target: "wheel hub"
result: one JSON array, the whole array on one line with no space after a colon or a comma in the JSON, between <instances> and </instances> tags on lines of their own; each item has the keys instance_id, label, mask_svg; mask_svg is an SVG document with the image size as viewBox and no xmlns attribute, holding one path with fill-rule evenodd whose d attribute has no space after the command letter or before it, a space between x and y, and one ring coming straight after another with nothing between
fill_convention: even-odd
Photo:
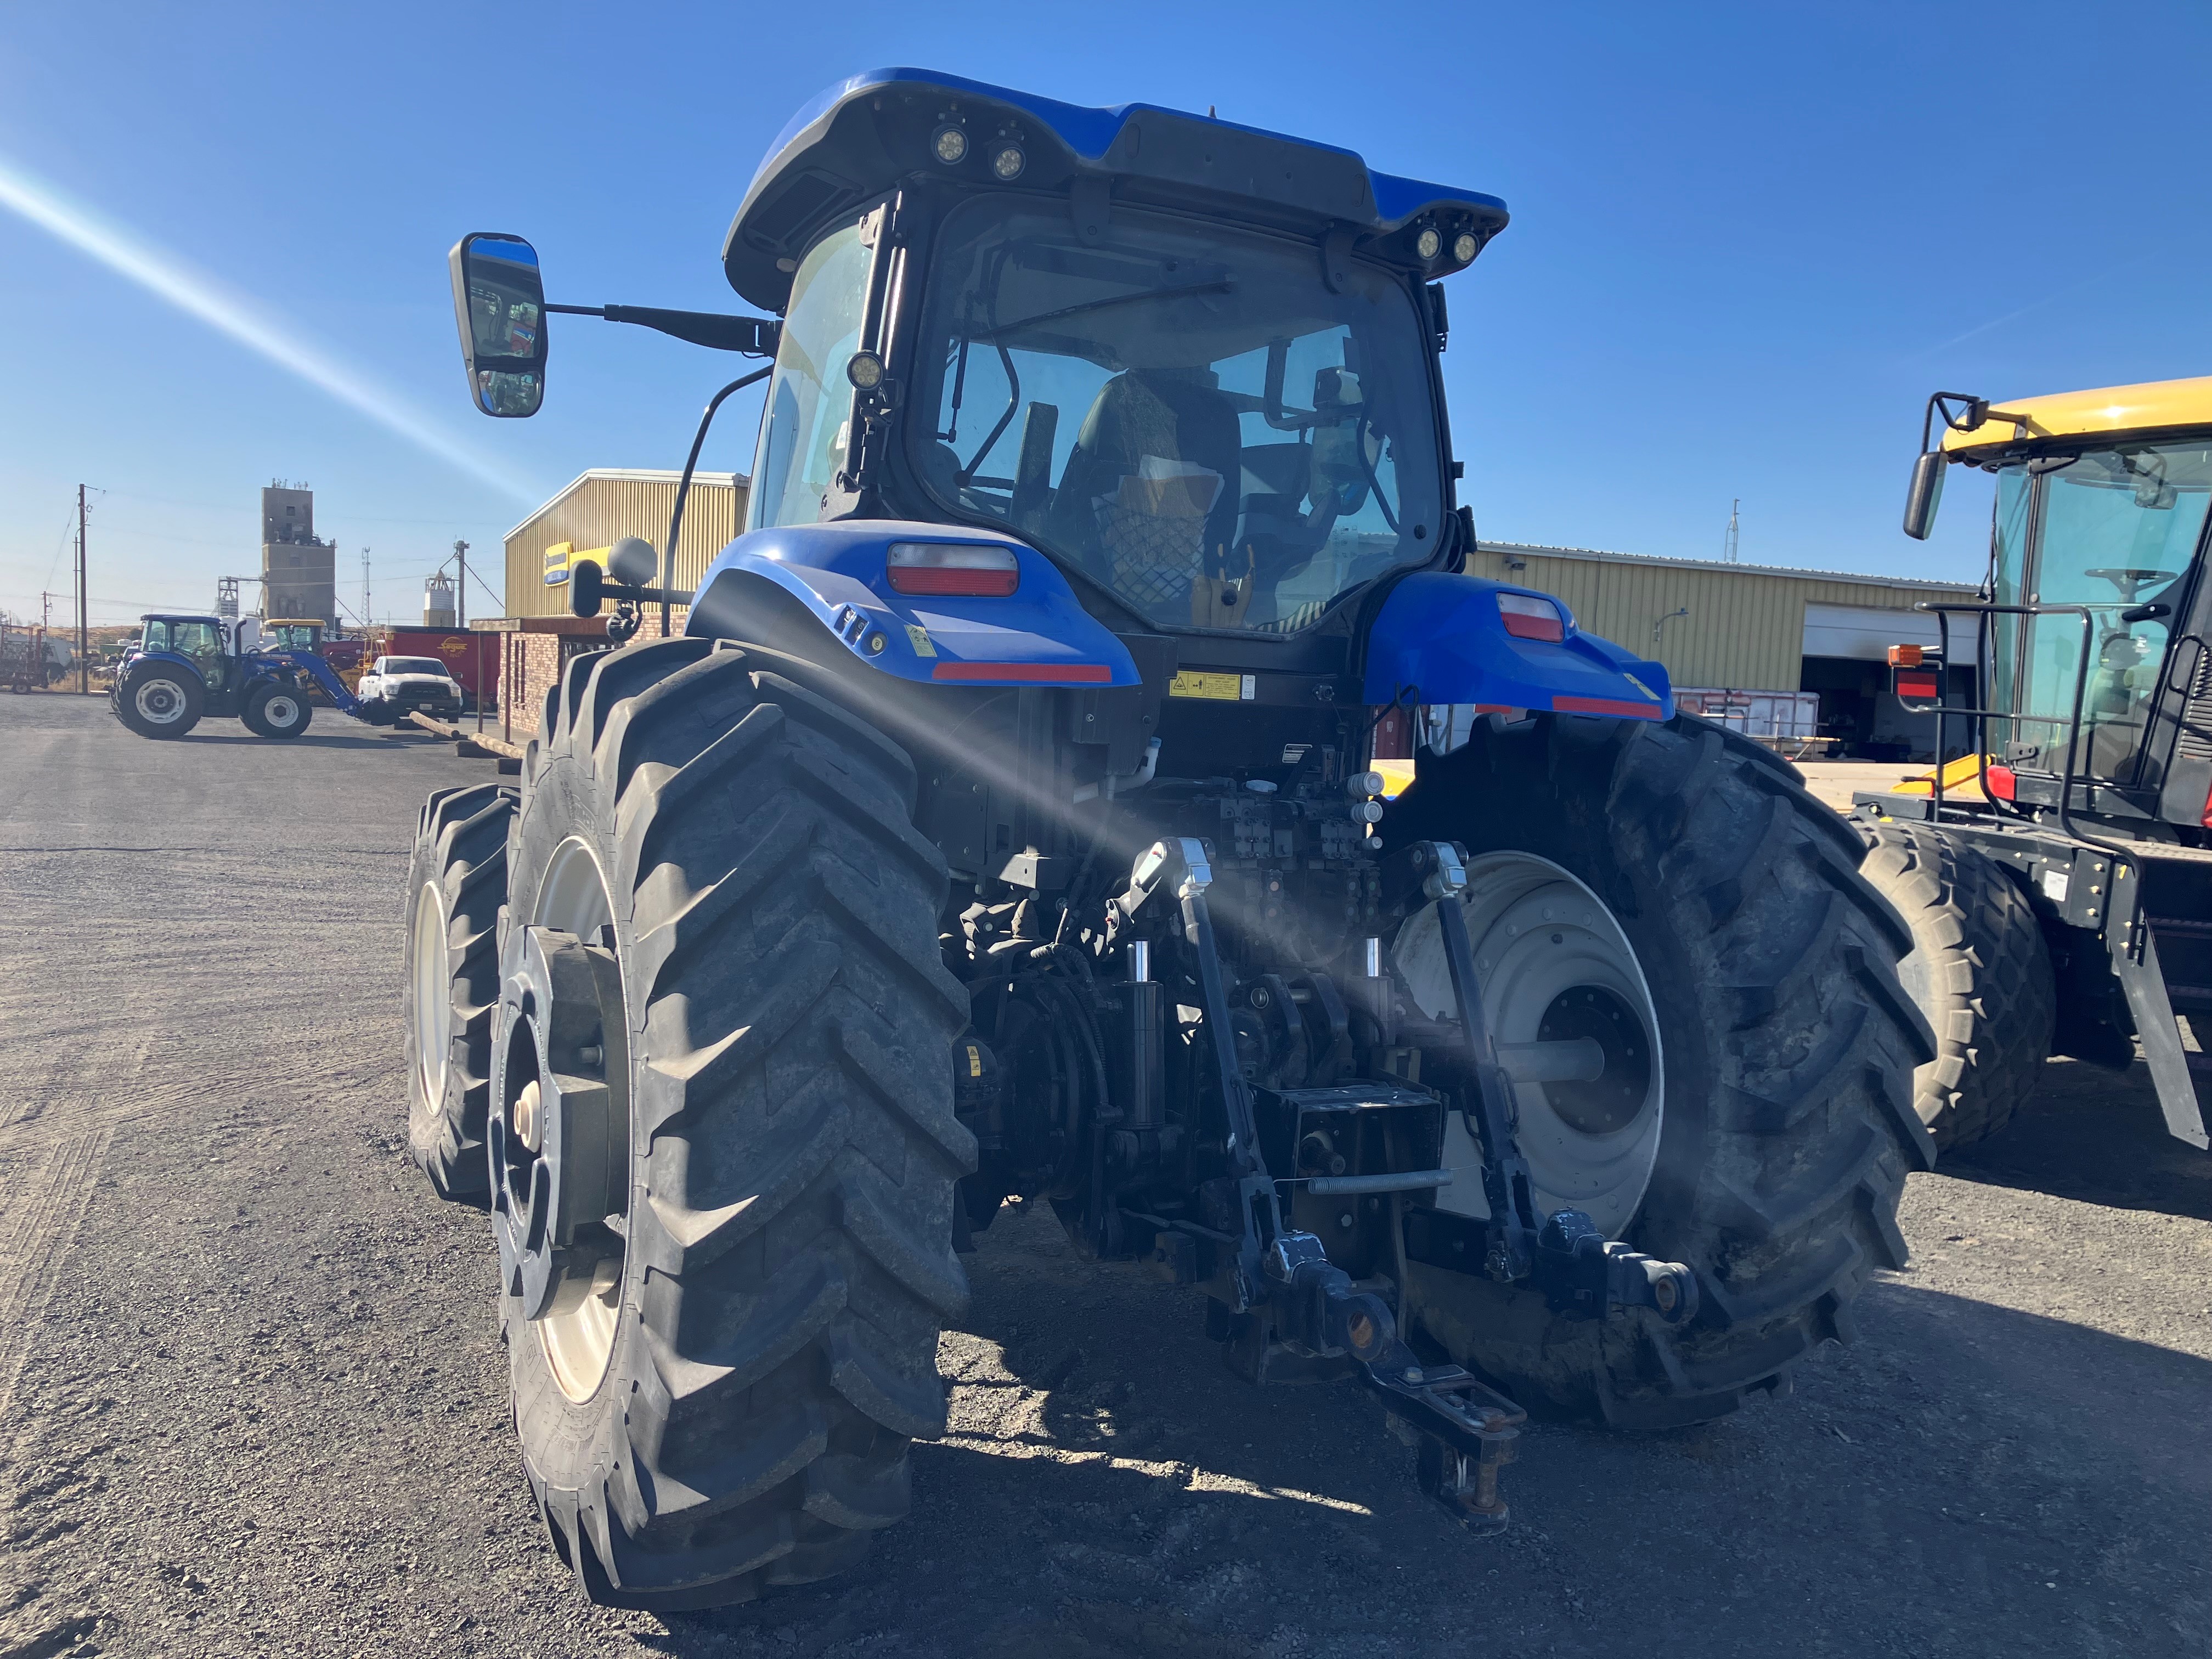
<instances>
[{"instance_id":1,"label":"wheel hub","mask_svg":"<svg viewBox=\"0 0 2212 1659\"><path fill-rule=\"evenodd\" d=\"M621 982L614 953L555 928L529 926L513 936L495 1029L498 1059L493 1086L499 1106L486 1125L494 1224L506 1292L519 1298L526 1319L544 1323L548 1351L563 1389L581 1398L595 1388L611 1351L613 1296L618 1292L628 1187L627 1063Z\"/></svg>"},{"instance_id":2,"label":"wheel hub","mask_svg":"<svg viewBox=\"0 0 2212 1659\"><path fill-rule=\"evenodd\" d=\"M151 723L163 725L173 723L183 714L185 704L181 690L174 683L166 678L155 678L141 683L133 694L137 713Z\"/></svg>"}]
</instances>

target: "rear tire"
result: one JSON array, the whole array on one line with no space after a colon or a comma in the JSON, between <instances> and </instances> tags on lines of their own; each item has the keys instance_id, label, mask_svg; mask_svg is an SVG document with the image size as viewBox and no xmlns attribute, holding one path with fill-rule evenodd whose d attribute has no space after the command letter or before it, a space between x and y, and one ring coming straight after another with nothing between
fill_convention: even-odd
<instances>
[{"instance_id":1,"label":"rear tire","mask_svg":"<svg viewBox=\"0 0 2212 1659\"><path fill-rule=\"evenodd\" d=\"M484 1146L493 1021L500 989L498 922L507 897L508 836L518 794L509 787L481 785L437 791L420 814L409 875L407 957L403 994L410 1152L441 1198L483 1204L489 1190Z\"/></svg>"},{"instance_id":2,"label":"rear tire","mask_svg":"<svg viewBox=\"0 0 2212 1659\"><path fill-rule=\"evenodd\" d=\"M1938 1054L1915 1072L1915 1107L1942 1151L1976 1144L2000 1130L2034 1091L2051 1050L2056 1012L2055 975L2040 926L2026 896L1995 860L1928 826L1893 822L1861 828L1870 847L1862 871L1895 907L1912 934L1914 949L1899 965L1899 978L1937 1034Z\"/></svg>"},{"instance_id":3,"label":"rear tire","mask_svg":"<svg viewBox=\"0 0 2212 1659\"><path fill-rule=\"evenodd\" d=\"M133 675L117 694L116 708L124 725L140 736L156 740L181 738L195 727L205 710L205 686L197 673L166 664L155 664Z\"/></svg>"},{"instance_id":4,"label":"rear tire","mask_svg":"<svg viewBox=\"0 0 2212 1659\"><path fill-rule=\"evenodd\" d=\"M1461 1363L1491 1376L1537 1412L1644 1428L1690 1424L1734 1411L1752 1390L1784 1391L1791 1364L1821 1340L1850 1337L1850 1304L1875 1269L1902 1267L1907 1251L1893 1218L1906 1170L1931 1165L1934 1149L1911 1109L1911 1069L1933 1052L1928 1031L1897 981L1895 964L1911 942L1894 915L1859 875L1860 838L1768 751L1692 717L1657 725L1551 716L1518 732L1480 727L1468 745L1448 757L1423 756L1418 779L1383 821L1389 841L1458 840L1472 853L1522 851L1559 865L1601 900L1632 948L1659 1024L1662 1093L1656 1162L1622 1237L1639 1250L1692 1267L1702 1288L1698 1313L1678 1328L1641 1309L1580 1322L1551 1314L1541 1295L1472 1274L1409 1262L1404 1301L1410 1322Z\"/></svg>"},{"instance_id":5,"label":"rear tire","mask_svg":"<svg viewBox=\"0 0 2212 1659\"><path fill-rule=\"evenodd\" d=\"M680 638L577 659L550 702L552 720L529 769L516 836L490 1139L503 1174L493 1203L511 1255L527 1243L538 1195L571 1178L519 1148L534 1131L538 1047L519 997L538 941L584 939L617 969L627 1024L620 1064L611 1036L593 1045L627 1133L626 1211L587 1243L600 1336L570 1297L535 1323L525 1317L529 1273L503 1271L514 1412L528 1476L556 1549L595 1601L665 1612L716 1607L848 1569L908 1506L908 1441L942 1432L945 1399L934 1360L939 1325L964 1307L967 1281L951 1247L954 1182L975 1166L974 1138L953 1116L950 1042L968 1020L966 991L942 967L936 931L948 880L940 854L910 827L915 779L907 755L864 723L780 675L775 653ZM574 895L595 880L608 920Z\"/></svg>"}]
</instances>

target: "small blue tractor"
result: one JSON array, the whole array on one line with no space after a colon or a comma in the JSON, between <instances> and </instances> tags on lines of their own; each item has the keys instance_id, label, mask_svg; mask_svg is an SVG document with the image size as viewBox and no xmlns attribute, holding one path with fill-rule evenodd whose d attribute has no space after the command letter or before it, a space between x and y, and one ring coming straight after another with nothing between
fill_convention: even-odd
<instances>
[{"instance_id":1,"label":"small blue tractor","mask_svg":"<svg viewBox=\"0 0 2212 1659\"><path fill-rule=\"evenodd\" d=\"M319 689L340 712L360 717L360 706L327 663L312 649L267 647L261 643L258 621L198 614L150 613L142 617L143 633L116 667L110 708L121 724L144 738L161 739L184 737L204 717L235 716L255 735L276 738L297 738L307 729L313 714L308 686Z\"/></svg>"},{"instance_id":2,"label":"small blue tractor","mask_svg":"<svg viewBox=\"0 0 2212 1659\"><path fill-rule=\"evenodd\" d=\"M1498 1474L1529 1410L1638 1428L1689 1424L1788 1390L1794 1361L1849 1329L1861 1287L1905 1256L1894 1215L1905 1175L1933 1159L1911 1081L1934 1045L1897 974L1911 937L1860 873L1861 838L1769 752L1674 709L1665 669L1583 631L1553 597L1464 574L1475 532L1446 431L1446 287L1507 223L1496 198L1378 173L1350 151L1150 106L1088 110L934 73L891 69L844 81L796 115L752 179L722 252L728 281L764 318L546 303L534 248L504 233L465 236L450 258L471 398L489 416L530 416L544 398L548 313L583 313L771 360L710 403L768 379L744 526L692 592L674 591L672 552L631 538L573 574L571 600L621 647L575 658L549 694L519 782L441 792L425 805L411 865L405 1026L412 1146L438 1190L489 1204L523 1462L558 1552L596 1600L664 1611L709 1607L842 1571L910 1506L908 1443L945 1425L936 1340L968 1296L960 1254L1010 1201L1048 1206L1080 1255L1190 1288L1237 1388L1338 1378L1367 1390L1414 1448L1421 1486L1474 1530L1504 1524ZM1412 785L1389 799L1375 762L1382 727L1416 732Z\"/></svg>"}]
</instances>

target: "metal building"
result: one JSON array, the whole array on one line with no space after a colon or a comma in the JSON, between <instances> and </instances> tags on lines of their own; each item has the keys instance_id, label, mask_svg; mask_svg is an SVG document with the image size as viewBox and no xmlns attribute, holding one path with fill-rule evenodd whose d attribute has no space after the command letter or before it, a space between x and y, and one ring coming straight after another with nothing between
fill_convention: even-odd
<instances>
[{"instance_id":1,"label":"metal building","mask_svg":"<svg viewBox=\"0 0 2212 1659\"><path fill-rule=\"evenodd\" d=\"M1678 689L1757 694L1806 693L1817 698L1817 732L1834 741L1837 754L1891 761L1931 757L1935 736L1933 717L1908 715L1889 690L1886 652L1894 643L1937 644L1937 619L1911 608L1918 603L1973 599L1973 586L1885 576L1486 542L1469 562L1470 573L1553 592L1566 602L1580 626L1664 663ZM1973 660L1971 637L1954 640L1953 672L1964 677Z\"/></svg>"},{"instance_id":2,"label":"metal building","mask_svg":"<svg viewBox=\"0 0 2212 1659\"><path fill-rule=\"evenodd\" d=\"M335 579L336 542L319 540L314 534L313 490L276 483L262 490L262 549L263 616L272 618L319 619L334 629L337 623Z\"/></svg>"},{"instance_id":3,"label":"metal building","mask_svg":"<svg viewBox=\"0 0 2212 1659\"><path fill-rule=\"evenodd\" d=\"M594 469L586 471L506 534L506 608L514 618L568 615L567 559L610 546L623 536L638 535L659 548L665 544L680 472L658 470ZM696 588L708 563L736 535L745 508L748 481L740 474L695 473L677 550L675 586L680 589Z\"/></svg>"}]
</instances>

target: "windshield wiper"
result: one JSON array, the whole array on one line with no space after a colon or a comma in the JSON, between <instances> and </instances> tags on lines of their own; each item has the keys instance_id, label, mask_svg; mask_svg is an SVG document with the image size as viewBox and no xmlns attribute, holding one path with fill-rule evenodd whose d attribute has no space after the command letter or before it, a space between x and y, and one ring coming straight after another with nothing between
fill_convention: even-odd
<instances>
[{"instance_id":1,"label":"windshield wiper","mask_svg":"<svg viewBox=\"0 0 2212 1659\"><path fill-rule=\"evenodd\" d=\"M1170 295L1233 290L1237 281L1232 274L1223 273L1190 283L1164 284L1158 287L1095 299L1030 316L971 337L975 341L994 341L1000 336L1083 313L1134 301Z\"/></svg>"}]
</instances>

